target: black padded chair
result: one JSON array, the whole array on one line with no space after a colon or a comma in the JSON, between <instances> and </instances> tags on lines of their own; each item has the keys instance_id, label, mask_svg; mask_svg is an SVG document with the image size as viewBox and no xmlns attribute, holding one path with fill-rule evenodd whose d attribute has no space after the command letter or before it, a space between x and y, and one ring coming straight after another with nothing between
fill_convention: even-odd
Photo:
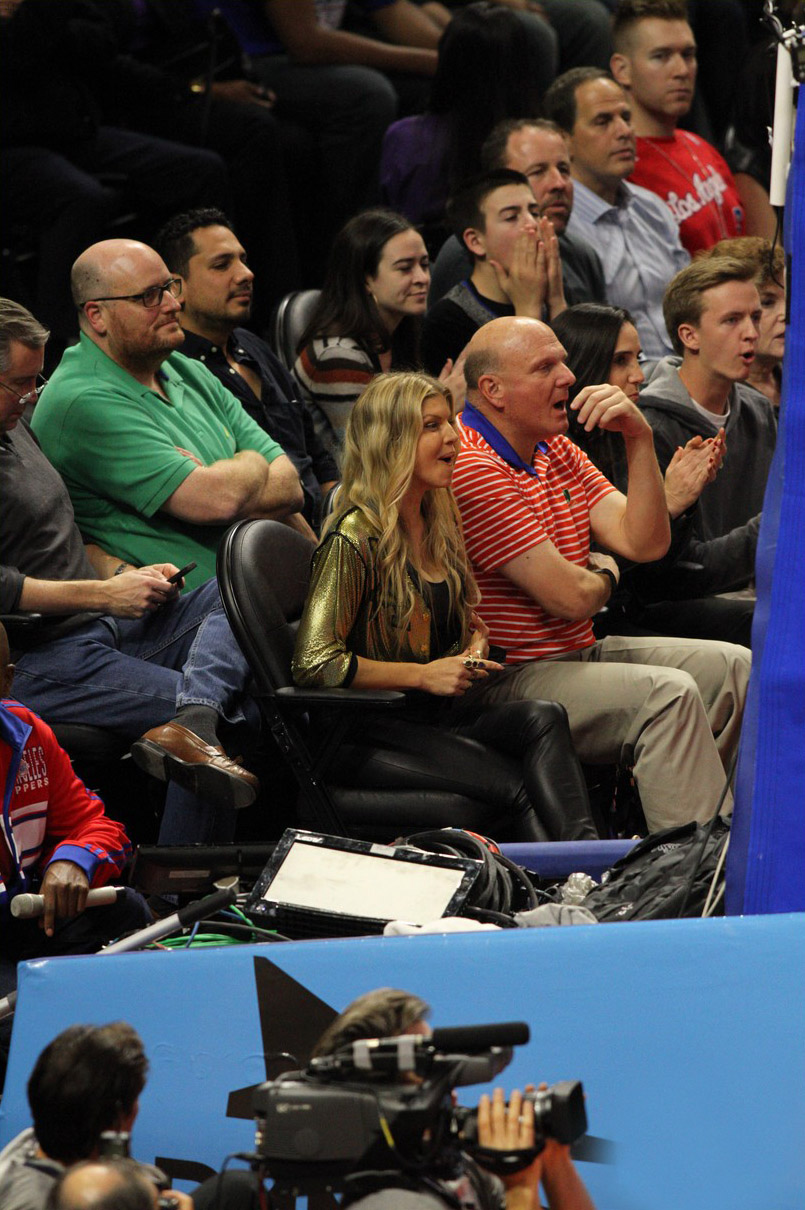
<instances>
[{"instance_id":1,"label":"black padded chair","mask_svg":"<svg viewBox=\"0 0 805 1210\"><path fill-rule=\"evenodd\" d=\"M297 627L307 595L313 544L285 525L269 520L240 521L229 530L219 548L217 570L222 599L232 630L249 663L255 680L262 714L298 780L300 825L327 833L388 842L399 835L441 826L458 826L492 835L497 839L524 839L510 829L501 809L457 791L455 769L461 764L464 786L479 784L473 772L483 770L487 782L499 773L507 783L516 767L508 757L473 740L393 716L406 698L399 692L340 689L307 689L293 686L291 664Z\"/></svg>"},{"instance_id":2,"label":"black padded chair","mask_svg":"<svg viewBox=\"0 0 805 1210\"><path fill-rule=\"evenodd\" d=\"M297 356L299 341L312 315L321 293L317 288L289 293L280 300L272 315L270 323L269 341L276 354L288 371L292 371Z\"/></svg>"}]
</instances>

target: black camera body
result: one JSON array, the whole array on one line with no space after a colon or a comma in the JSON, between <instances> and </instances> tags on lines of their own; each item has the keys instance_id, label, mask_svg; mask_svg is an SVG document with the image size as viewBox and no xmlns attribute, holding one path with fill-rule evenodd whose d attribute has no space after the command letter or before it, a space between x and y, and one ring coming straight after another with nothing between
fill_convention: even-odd
<instances>
[{"instance_id":1,"label":"black camera body","mask_svg":"<svg viewBox=\"0 0 805 1210\"><path fill-rule=\"evenodd\" d=\"M253 1103L257 1128L255 1149L278 1190L299 1194L323 1187L335 1191L353 1187L364 1173L387 1175L390 1186L398 1176L451 1178L461 1173L465 1151L472 1155L477 1143L477 1110L453 1106L453 1087L490 1081L512 1061L512 1045L506 1045L507 1032L513 1043L528 1041L528 1027L520 1023L434 1032L433 1038L411 1035L388 1039L363 1039L333 1055L314 1060L304 1071L287 1073L256 1088ZM587 1130L581 1083L569 1082L532 1095L537 1126L535 1148L526 1155L512 1154L511 1161L525 1167L543 1148L545 1136L571 1143ZM447 1043L460 1039L465 1045L464 1053L453 1053Z\"/></svg>"},{"instance_id":2,"label":"black camera body","mask_svg":"<svg viewBox=\"0 0 805 1210\"><path fill-rule=\"evenodd\" d=\"M405 1084L372 1085L364 1083L323 1084L305 1072L287 1074L256 1089L254 1103L258 1126L256 1148L276 1183L295 1185L311 1178L331 1182L359 1170L398 1170L406 1163L424 1160L423 1139L427 1132L442 1134L442 1121L451 1110L449 1080L419 1088Z\"/></svg>"}]
</instances>

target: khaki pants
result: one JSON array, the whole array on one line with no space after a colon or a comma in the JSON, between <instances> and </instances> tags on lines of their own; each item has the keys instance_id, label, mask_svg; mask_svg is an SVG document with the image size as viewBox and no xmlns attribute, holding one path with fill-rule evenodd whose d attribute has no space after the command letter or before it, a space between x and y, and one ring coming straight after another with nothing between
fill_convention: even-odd
<instances>
[{"instance_id":1,"label":"khaki pants","mask_svg":"<svg viewBox=\"0 0 805 1210\"><path fill-rule=\"evenodd\" d=\"M738 741L751 664L751 652L743 647L724 642L657 637L610 636L583 650L566 656L514 665L485 682L472 692L489 702L534 698L556 700L567 710L572 737L581 761L592 764L632 764L649 830L653 831L694 820L704 823L715 812ZM728 791L721 810L726 813L732 808L732 796Z\"/></svg>"}]
</instances>

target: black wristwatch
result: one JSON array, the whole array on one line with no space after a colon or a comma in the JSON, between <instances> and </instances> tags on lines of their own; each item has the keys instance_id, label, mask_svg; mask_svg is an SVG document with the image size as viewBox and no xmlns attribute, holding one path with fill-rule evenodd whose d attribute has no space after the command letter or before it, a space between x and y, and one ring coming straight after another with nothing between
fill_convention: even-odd
<instances>
[{"instance_id":1,"label":"black wristwatch","mask_svg":"<svg viewBox=\"0 0 805 1210\"><path fill-rule=\"evenodd\" d=\"M611 589L610 594L610 600L615 594L618 587L618 580L613 572L607 568L595 568L595 574L603 575L609 580Z\"/></svg>"}]
</instances>

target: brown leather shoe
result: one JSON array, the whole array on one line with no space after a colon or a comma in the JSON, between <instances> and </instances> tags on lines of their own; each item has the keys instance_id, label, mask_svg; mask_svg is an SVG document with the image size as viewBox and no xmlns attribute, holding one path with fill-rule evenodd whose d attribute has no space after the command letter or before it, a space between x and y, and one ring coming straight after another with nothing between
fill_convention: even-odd
<instances>
[{"instance_id":1,"label":"brown leather shoe","mask_svg":"<svg viewBox=\"0 0 805 1210\"><path fill-rule=\"evenodd\" d=\"M204 799L230 808L244 808L255 800L260 787L256 776L229 758L221 747L209 745L191 730L173 720L146 732L132 747L131 754L136 763L150 775L162 781L171 780Z\"/></svg>"}]
</instances>

